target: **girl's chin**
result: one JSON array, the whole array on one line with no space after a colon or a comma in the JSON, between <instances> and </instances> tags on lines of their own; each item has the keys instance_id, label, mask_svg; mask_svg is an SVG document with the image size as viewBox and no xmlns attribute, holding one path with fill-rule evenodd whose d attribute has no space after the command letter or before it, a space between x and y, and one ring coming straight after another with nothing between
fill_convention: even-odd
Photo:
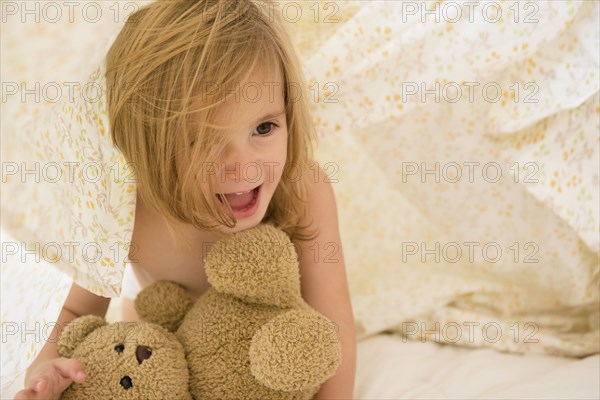
<instances>
[{"instance_id":1,"label":"girl's chin","mask_svg":"<svg viewBox=\"0 0 600 400\"><path fill-rule=\"evenodd\" d=\"M226 234L230 234L239 232L252 228L256 226L261 222L259 220L258 222L254 221L252 222L243 220L245 221L238 221L236 225L235 226L230 228L231 227L224 226L219 229L222 233Z\"/></svg>"},{"instance_id":2,"label":"girl's chin","mask_svg":"<svg viewBox=\"0 0 600 400\"><path fill-rule=\"evenodd\" d=\"M244 230L252 228L260 224L263 219L262 213L259 209L255 214L250 217L246 218L238 219L234 227L230 227L223 225L218 229L222 232L230 234L231 233L235 233Z\"/></svg>"}]
</instances>

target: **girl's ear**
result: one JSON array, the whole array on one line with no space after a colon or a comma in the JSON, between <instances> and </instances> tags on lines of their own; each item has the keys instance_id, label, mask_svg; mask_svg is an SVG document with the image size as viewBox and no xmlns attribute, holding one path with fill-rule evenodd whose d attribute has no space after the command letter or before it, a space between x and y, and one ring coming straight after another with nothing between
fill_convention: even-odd
<instances>
[{"instance_id":1,"label":"girl's ear","mask_svg":"<svg viewBox=\"0 0 600 400\"><path fill-rule=\"evenodd\" d=\"M60 336L57 348L60 356L68 358L72 357L75 350L82 343L88 335L97 329L107 324L104 318L94 315L86 315L75 319L69 322Z\"/></svg>"}]
</instances>

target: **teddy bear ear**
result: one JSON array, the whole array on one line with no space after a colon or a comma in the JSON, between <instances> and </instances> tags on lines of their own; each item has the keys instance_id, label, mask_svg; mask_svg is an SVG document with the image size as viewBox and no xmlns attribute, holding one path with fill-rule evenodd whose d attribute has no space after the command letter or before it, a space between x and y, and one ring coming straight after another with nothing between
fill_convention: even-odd
<instances>
[{"instance_id":1,"label":"teddy bear ear","mask_svg":"<svg viewBox=\"0 0 600 400\"><path fill-rule=\"evenodd\" d=\"M184 287L172 281L160 280L153 283L138 293L134 302L135 309L141 320L157 324L172 332L176 331L186 315L193 306L193 300L191 296Z\"/></svg>"},{"instance_id":2,"label":"teddy bear ear","mask_svg":"<svg viewBox=\"0 0 600 400\"><path fill-rule=\"evenodd\" d=\"M105 319L95 315L86 315L75 319L66 325L60 336L58 343L58 352L60 356L69 358L72 357L74 351L85 339L90 333L107 324Z\"/></svg>"}]
</instances>

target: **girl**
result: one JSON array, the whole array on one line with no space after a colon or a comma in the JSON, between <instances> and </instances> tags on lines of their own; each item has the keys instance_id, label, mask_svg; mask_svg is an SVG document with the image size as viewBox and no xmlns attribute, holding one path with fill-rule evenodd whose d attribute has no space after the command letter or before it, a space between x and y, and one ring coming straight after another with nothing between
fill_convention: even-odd
<instances>
[{"instance_id":1,"label":"girl","mask_svg":"<svg viewBox=\"0 0 600 400\"><path fill-rule=\"evenodd\" d=\"M302 295L307 302L337 325L342 349L342 363L334 376L324 383L315 399L353 399L355 364L355 332L339 234L334 192L324 173L312 160L312 147L315 137L308 111L299 62L284 28L277 8L267 2L252 0L211 1L165 0L152 3L130 17L109 51L106 60L107 103L113 141L135 171L138 185L135 223L129 260L142 287L161 278L181 283L195 299L208 289L203 260L208 246L225 235L251 228L262 222L270 222L287 232L295 244L299 255ZM59 358L55 342L48 342L28 370L25 380L26 388L17 394L16 399L57 399L72 382L83 382L86 368L80 361ZM110 299L98 296L74 284L57 322L60 327L80 315L91 314L105 316ZM133 310L127 309L128 319L136 319Z\"/></svg>"}]
</instances>

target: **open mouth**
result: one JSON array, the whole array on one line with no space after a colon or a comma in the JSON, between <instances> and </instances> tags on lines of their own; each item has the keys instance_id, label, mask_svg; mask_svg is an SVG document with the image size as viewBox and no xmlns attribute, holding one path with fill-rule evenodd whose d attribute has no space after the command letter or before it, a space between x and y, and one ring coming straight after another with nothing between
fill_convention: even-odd
<instances>
[{"instance_id":1,"label":"open mouth","mask_svg":"<svg viewBox=\"0 0 600 400\"><path fill-rule=\"evenodd\" d=\"M256 204L260 190L262 186L261 184L255 188L250 190L238 192L228 193L221 193L216 195L220 202L224 204L223 196L225 198L230 206L234 212L242 212L247 211L253 208Z\"/></svg>"}]
</instances>

